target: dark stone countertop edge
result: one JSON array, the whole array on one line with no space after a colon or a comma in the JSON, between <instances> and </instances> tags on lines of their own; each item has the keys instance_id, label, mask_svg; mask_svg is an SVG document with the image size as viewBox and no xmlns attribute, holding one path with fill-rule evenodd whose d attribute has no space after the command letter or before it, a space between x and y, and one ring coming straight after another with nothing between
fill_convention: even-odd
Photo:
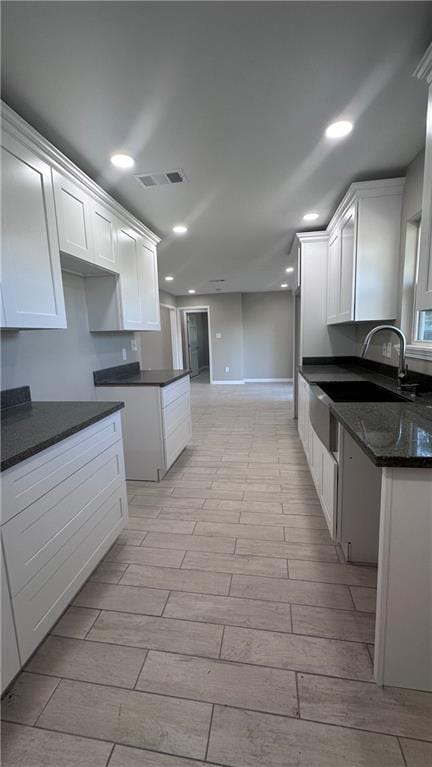
<instances>
[{"instance_id":1,"label":"dark stone countertop edge","mask_svg":"<svg viewBox=\"0 0 432 767\"><path fill-rule=\"evenodd\" d=\"M0 473L14 466L73 435L112 414L124 408L124 402L109 402L105 410L92 416L87 417L82 421L43 441L16 453L6 459L1 461L0 468Z\"/></svg>"},{"instance_id":2,"label":"dark stone countertop edge","mask_svg":"<svg viewBox=\"0 0 432 767\"><path fill-rule=\"evenodd\" d=\"M138 387L142 386L163 388L185 377L190 375L190 370L182 370L171 376L166 380L145 381L145 374L147 373L152 374L160 371L148 371L142 370L137 374L135 374L130 377L115 377L97 380L93 383L97 387L104 386L115 387L119 387L123 386L128 387ZM132 380L134 378L137 380Z\"/></svg>"},{"instance_id":3,"label":"dark stone countertop edge","mask_svg":"<svg viewBox=\"0 0 432 767\"><path fill-rule=\"evenodd\" d=\"M378 456L373 453L366 441L362 440L358 433L352 427L349 421L337 410L337 406L330 401L329 406L331 411L335 417L349 433L355 441L367 455L375 466L382 468L432 468L432 457L410 456Z\"/></svg>"},{"instance_id":4,"label":"dark stone countertop edge","mask_svg":"<svg viewBox=\"0 0 432 767\"><path fill-rule=\"evenodd\" d=\"M338 403L333 402L330 397L323 392L330 410L336 419L349 433L355 441L367 455L374 465L380 468L432 468L432 457L385 455L377 456L370 448L366 441L362 439L347 419L338 409ZM326 363L314 362L305 366L316 367L315 375L328 377L328 382L332 380L331 373L321 373L318 369L322 365L329 369L333 364L337 369L338 378L334 379L340 382L341 368L345 368L347 374L358 374L366 380L370 380L380 386L387 388L391 391L396 391L396 385L390 378L386 381L384 376L376 373L372 370L368 371L365 367L349 370L350 367L357 368L356 364L350 365L348 360L340 360L336 359ZM298 371L309 384L319 387L324 380L314 380L314 372L305 370L300 366ZM406 405L407 411L411 412L414 404L413 400L407 398ZM422 418L422 413L417 411L416 415ZM427 422L431 420L423 416Z\"/></svg>"}]
</instances>

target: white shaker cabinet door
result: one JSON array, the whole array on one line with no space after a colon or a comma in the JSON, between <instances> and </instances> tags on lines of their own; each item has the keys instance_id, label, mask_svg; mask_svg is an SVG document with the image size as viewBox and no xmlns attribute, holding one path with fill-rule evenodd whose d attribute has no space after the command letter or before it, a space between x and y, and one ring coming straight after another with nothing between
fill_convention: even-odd
<instances>
[{"instance_id":1,"label":"white shaker cabinet door","mask_svg":"<svg viewBox=\"0 0 432 767\"><path fill-rule=\"evenodd\" d=\"M91 227L91 216L90 199L83 189L53 169L53 177L60 249L64 253L71 255L86 261L94 262L93 245Z\"/></svg>"},{"instance_id":2,"label":"white shaker cabinet door","mask_svg":"<svg viewBox=\"0 0 432 767\"><path fill-rule=\"evenodd\" d=\"M20 142L4 132L2 138L2 289L5 327L22 328L66 328L66 320L55 212L51 170L48 164Z\"/></svg>"},{"instance_id":3,"label":"white shaker cabinet door","mask_svg":"<svg viewBox=\"0 0 432 767\"><path fill-rule=\"evenodd\" d=\"M355 263L355 213L352 208L346 216L342 223L340 233L341 240L340 245L340 284L338 321L342 322L354 319L354 285Z\"/></svg>"},{"instance_id":4,"label":"white shaker cabinet door","mask_svg":"<svg viewBox=\"0 0 432 767\"><path fill-rule=\"evenodd\" d=\"M119 261L120 283L120 289L122 313L122 330L139 330L143 329L143 316L141 299L139 285L139 270L138 265L140 240L140 236L130 228L120 226L117 235L117 244Z\"/></svg>"},{"instance_id":5,"label":"white shaker cabinet door","mask_svg":"<svg viewBox=\"0 0 432 767\"><path fill-rule=\"evenodd\" d=\"M3 692L18 672L20 668L20 663L15 628L12 611L10 595L3 555L3 549L1 545L0 551L1 555L1 692Z\"/></svg>"},{"instance_id":6,"label":"white shaker cabinet door","mask_svg":"<svg viewBox=\"0 0 432 767\"><path fill-rule=\"evenodd\" d=\"M432 310L432 83L429 87L427 118L424 175L422 202L422 212L418 272L418 281L416 293L416 311Z\"/></svg>"},{"instance_id":7,"label":"white shaker cabinet door","mask_svg":"<svg viewBox=\"0 0 432 767\"><path fill-rule=\"evenodd\" d=\"M114 216L107 208L92 201L91 205L92 209L92 225L95 263L114 272L119 272L118 261L116 252L117 238L117 223Z\"/></svg>"},{"instance_id":8,"label":"white shaker cabinet door","mask_svg":"<svg viewBox=\"0 0 432 767\"><path fill-rule=\"evenodd\" d=\"M327 323L332 324L338 321L340 285L340 238L338 230L332 236L329 242L328 251L328 273L327 296Z\"/></svg>"},{"instance_id":9,"label":"white shaker cabinet door","mask_svg":"<svg viewBox=\"0 0 432 767\"><path fill-rule=\"evenodd\" d=\"M142 307L143 319L143 330L160 330L160 310L158 280L157 258L156 247L148 241L142 239L139 248L139 260L138 264L139 280L139 287Z\"/></svg>"}]
</instances>

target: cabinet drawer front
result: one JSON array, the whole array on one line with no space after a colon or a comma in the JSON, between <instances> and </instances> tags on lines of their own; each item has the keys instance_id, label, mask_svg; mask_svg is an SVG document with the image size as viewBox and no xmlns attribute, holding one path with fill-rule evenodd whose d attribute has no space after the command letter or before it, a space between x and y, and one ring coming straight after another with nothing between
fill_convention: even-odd
<instances>
[{"instance_id":1,"label":"cabinet drawer front","mask_svg":"<svg viewBox=\"0 0 432 767\"><path fill-rule=\"evenodd\" d=\"M117 537L127 520L127 501L124 483L110 496L102 502L91 517L44 566L13 600L13 604L18 640L22 663L25 662L61 614Z\"/></svg>"},{"instance_id":2,"label":"cabinet drawer front","mask_svg":"<svg viewBox=\"0 0 432 767\"><path fill-rule=\"evenodd\" d=\"M176 428L165 440L165 469L167 470L171 466L178 456L186 446L191 437L191 425L190 418L188 417L180 422Z\"/></svg>"},{"instance_id":3,"label":"cabinet drawer front","mask_svg":"<svg viewBox=\"0 0 432 767\"><path fill-rule=\"evenodd\" d=\"M122 442L120 441L106 450L54 488L24 511L16 516L2 527L2 531L12 595L17 594L20 590L67 542L94 514L104 500L111 495L115 488L125 482Z\"/></svg>"},{"instance_id":4,"label":"cabinet drawer front","mask_svg":"<svg viewBox=\"0 0 432 767\"><path fill-rule=\"evenodd\" d=\"M184 393L162 410L162 416L164 435L166 439L177 427L180 423L186 419L190 419L191 412L190 397L188 393Z\"/></svg>"},{"instance_id":5,"label":"cabinet drawer front","mask_svg":"<svg viewBox=\"0 0 432 767\"><path fill-rule=\"evenodd\" d=\"M119 412L106 418L32 457L3 473L2 480L2 524L13 517L43 496L74 473L108 447L121 439L121 421Z\"/></svg>"},{"instance_id":6,"label":"cabinet drawer front","mask_svg":"<svg viewBox=\"0 0 432 767\"><path fill-rule=\"evenodd\" d=\"M166 408L169 404L182 395L186 392L190 392L190 381L189 376L185 376L185 377L165 387L161 387L161 400L162 408Z\"/></svg>"}]
</instances>

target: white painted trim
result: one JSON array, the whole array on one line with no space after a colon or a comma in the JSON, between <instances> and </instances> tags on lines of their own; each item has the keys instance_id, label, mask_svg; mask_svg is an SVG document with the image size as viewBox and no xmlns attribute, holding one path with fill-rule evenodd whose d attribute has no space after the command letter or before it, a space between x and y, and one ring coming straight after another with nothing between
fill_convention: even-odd
<instances>
[{"instance_id":1,"label":"white painted trim","mask_svg":"<svg viewBox=\"0 0 432 767\"><path fill-rule=\"evenodd\" d=\"M293 382L293 378L254 378L250 379L244 379L244 383L276 383L281 382L279 383L287 382L291 383Z\"/></svg>"},{"instance_id":2,"label":"white painted trim","mask_svg":"<svg viewBox=\"0 0 432 767\"><path fill-rule=\"evenodd\" d=\"M243 380L215 380L211 381L212 384L225 385L236 385L243 384L246 382Z\"/></svg>"},{"instance_id":3,"label":"white painted trim","mask_svg":"<svg viewBox=\"0 0 432 767\"><path fill-rule=\"evenodd\" d=\"M184 314L184 320L187 313L202 312L206 312L208 320L208 332L209 354L209 378L211 384L216 383L213 379L213 359L212 342L211 319L210 309L209 305L201 305L197 306L180 306L176 308L178 327L181 328L181 323L182 311ZM181 346L181 334L180 332L179 337L180 359L183 359L183 352ZM188 331L185 327L185 333Z\"/></svg>"},{"instance_id":4,"label":"white painted trim","mask_svg":"<svg viewBox=\"0 0 432 767\"><path fill-rule=\"evenodd\" d=\"M55 169L65 172L86 189L101 202L113 210L123 219L135 229L139 230L156 245L162 240L157 235L119 203L89 177L68 158L5 103L1 100L2 130L17 138L48 160Z\"/></svg>"},{"instance_id":5,"label":"white painted trim","mask_svg":"<svg viewBox=\"0 0 432 767\"><path fill-rule=\"evenodd\" d=\"M432 344L427 346L419 344L411 344L407 345L406 356L410 358L432 361Z\"/></svg>"}]
</instances>

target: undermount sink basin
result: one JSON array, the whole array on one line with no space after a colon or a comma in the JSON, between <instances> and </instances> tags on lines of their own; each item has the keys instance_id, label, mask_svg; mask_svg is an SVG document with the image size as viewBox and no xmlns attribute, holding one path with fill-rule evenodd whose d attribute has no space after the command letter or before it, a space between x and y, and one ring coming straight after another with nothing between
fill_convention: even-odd
<instances>
[{"instance_id":1,"label":"undermount sink basin","mask_svg":"<svg viewBox=\"0 0 432 767\"><path fill-rule=\"evenodd\" d=\"M335 402L406 402L407 398L368 381L340 381L340 382L318 383L318 387L331 399Z\"/></svg>"}]
</instances>

